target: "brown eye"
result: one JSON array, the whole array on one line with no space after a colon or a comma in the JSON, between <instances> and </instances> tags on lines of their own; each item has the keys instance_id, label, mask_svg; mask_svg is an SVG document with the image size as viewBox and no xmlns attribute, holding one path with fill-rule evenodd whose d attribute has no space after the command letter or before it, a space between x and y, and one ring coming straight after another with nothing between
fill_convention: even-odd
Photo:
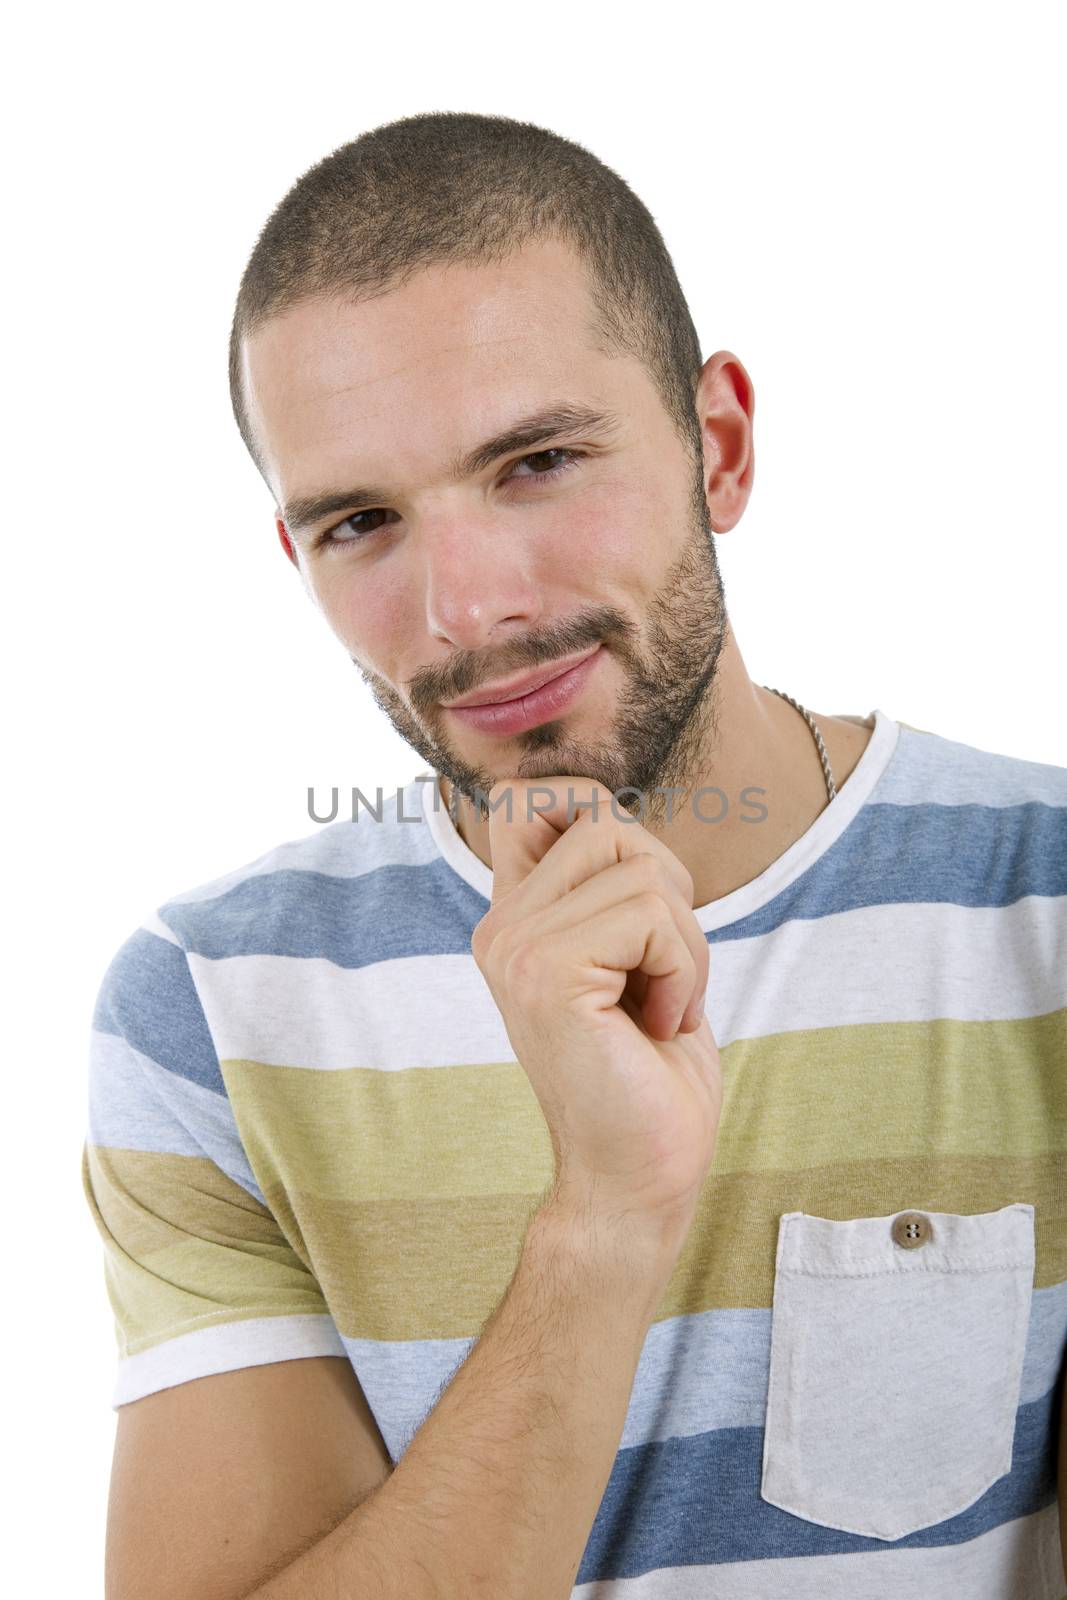
<instances>
[{"instance_id":1,"label":"brown eye","mask_svg":"<svg viewBox=\"0 0 1067 1600\"><path fill-rule=\"evenodd\" d=\"M378 530L379 524L369 528L365 526L365 519L383 517L389 514L385 508L373 508L360 512L351 514L332 528L324 532L315 542L316 548L323 546L348 546L360 544ZM343 532L346 528L354 531L355 537L342 537Z\"/></svg>"},{"instance_id":2,"label":"brown eye","mask_svg":"<svg viewBox=\"0 0 1067 1600\"><path fill-rule=\"evenodd\" d=\"M544 482L557 478L575 466L583 457L584 453L564 447L552 447L527 455L518 461L508 477L519 481ZM379 522L370 527L367 518L383 518L394 514L386 508L371 508L348 516L332 528L322 533L314 542L314 549L327 547L336 549L357 546L368 541L384 525ZM528 463L548 460L553 457L564 458L546 469L535 469L526 473L518 473L516 469ZM349 530L351 536L345 537L345 530Z\"/></svg>"},{"instance_id":3,"label":"brown eye","mask_svg":"<svg viewBox=\"0 0 1067 1600\"><path fill-rule=\"evenodd\" d=\"M519 474L534 479L548 479L563 473L580 458L579 453L562 447L553 447L524 456L517 464L517 467L529 462L543 461L553 456L563 456L569 459L546 470L535 470L528 474Z\"/></svg>"}]
</instances>

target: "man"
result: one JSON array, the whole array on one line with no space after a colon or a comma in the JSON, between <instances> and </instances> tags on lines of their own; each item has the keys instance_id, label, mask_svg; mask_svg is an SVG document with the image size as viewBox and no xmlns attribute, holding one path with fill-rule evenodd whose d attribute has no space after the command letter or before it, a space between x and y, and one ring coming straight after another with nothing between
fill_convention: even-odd
<instances>
[{"instance_id":1,"label":"man","mask_svg":"<svg viewBox=\"0 0 1067 1600\"><path fill-rule=\"evenodd\" d=\"M120 1348L108 1563L112 1596L591 1595L972 1596L1059 1600L1065 1593L1056 1469L1067 1323L1063 1092L1067 1028L1067 770L985 753L886 716L822 716L750 680L727 617L714 540L739 522L753 483L753 383L730 351L705 360L653 219L622 180L576 144L508 119L439 113L376 128L306 173L267 222L241 282L230 352L235 417L274 500L280 547L393 724L430 765L378 810L334 822L158 907L114 957L95 1014L85 1192L104 1241Z\"/></svg>"}]
</instances>

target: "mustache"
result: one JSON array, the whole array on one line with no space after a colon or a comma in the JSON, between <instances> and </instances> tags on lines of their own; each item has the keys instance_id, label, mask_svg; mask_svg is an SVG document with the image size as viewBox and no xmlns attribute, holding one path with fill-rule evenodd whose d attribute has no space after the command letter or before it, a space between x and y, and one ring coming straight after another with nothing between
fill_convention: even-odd
<instances>
[{"instance_id":1,"label":"mustache","mask_svg":"<svg viewBox=\"0 0 1067 1600\"><path fill-rule=\"evenodd\" d=\"M616 607L604 606L542 632L511 641L491 656L483 652L461 652L442 670L426 669L415 674L409 684L409 699L416 713L425 717L432 715L439 701L454 699L472 692L482 685L505 679L522 671L536 668L600 643L608 644L625 653L636 631L634 626Z\"/></svg>"}]
</instances>

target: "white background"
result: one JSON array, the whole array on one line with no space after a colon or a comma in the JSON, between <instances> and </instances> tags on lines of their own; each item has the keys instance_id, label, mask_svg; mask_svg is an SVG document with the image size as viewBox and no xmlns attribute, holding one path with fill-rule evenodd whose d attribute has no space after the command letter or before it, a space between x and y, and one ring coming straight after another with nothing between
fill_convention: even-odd
<instances>
[{"instance_id":1,"label":"white background","mask_svg":"<svg viewBox=\"0 0 1067 1600\"><path fill-rule=\"evenodd\" d=\"M732 620L750 674L826 714L885 712L982 748L1067 766L1063 689L1065 488L1062 7L1052 4L818 4L534 8L271 5L39 7L9 28L5 121L5 662L8 697L9 997L7 1444L23 1493L4 1561L31 1569L49 1593L100 1594L115 1352L98 1240L79 1189L89 1015L106 962L144 914L166 898L314 829L306 810L308 784L391 788L425 766L392 732L279 550L269 500L229 413L225 347L239 276L266 215L305 168L369 127L421 110L477 110L532 120L584 144L625 178L651 209L671 251L706 354L730 348L755 381L755 491L742 523L718 542Z\"/></svg>"}]
</instances>

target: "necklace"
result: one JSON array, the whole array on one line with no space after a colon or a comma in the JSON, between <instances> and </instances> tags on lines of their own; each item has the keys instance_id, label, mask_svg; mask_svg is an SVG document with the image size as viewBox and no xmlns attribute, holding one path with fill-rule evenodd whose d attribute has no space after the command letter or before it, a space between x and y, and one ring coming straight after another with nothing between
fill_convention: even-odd
<instances>
[{"instance_id":1,"label":"necklace","mask_svg":"<svg viewBox=\"0 0 1067 1600\"><path fill-rule=\"evenodd\" d=\"M828 757L820 732L810 713L795 699L782 691L763 685L769 692L777 694L796 708L808 724L814 738L824 772L828 794L828 802L832 802L837 792L835 787Z\"/></svg>"}]
</instances>

